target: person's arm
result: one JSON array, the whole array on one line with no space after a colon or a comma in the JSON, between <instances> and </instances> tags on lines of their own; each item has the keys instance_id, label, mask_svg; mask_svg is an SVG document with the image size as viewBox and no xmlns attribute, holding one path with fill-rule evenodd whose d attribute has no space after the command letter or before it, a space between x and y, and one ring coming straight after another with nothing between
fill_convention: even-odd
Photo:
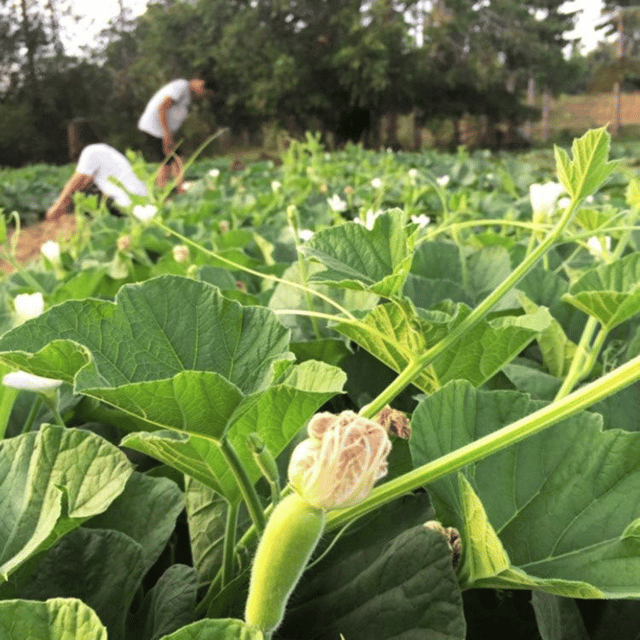
<instances>
[{"instance_id":1,"label":"person's arm","mask_svg":"<svg viewBox=\"0 0 640 640\"><path fill-rule=\"evenodd\" d=\"M174 140L168 124L168 111L175 102L173 98L167 95L162 101L158 107L157 112L158 119L163 132L163 150L166 156L168 156L173 152Z\"/></svg>"},{"instance_id":2,"label":"person's arm","mask_svg":"<svg viewBox=\"0 0 640 640\"><path fill-rule=\"evenodd\" d=\"M72 194L76 191L84 188L92 182L92 176L75 172L67 182L55 202L46 212L46 220L54 220L67 213L70 207Z\"/></svg>"}]
</instances>

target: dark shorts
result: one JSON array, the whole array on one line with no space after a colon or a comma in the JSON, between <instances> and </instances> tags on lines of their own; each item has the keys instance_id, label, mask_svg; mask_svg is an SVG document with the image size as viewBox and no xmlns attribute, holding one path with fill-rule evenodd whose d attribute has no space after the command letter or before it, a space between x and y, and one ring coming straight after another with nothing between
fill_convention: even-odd
<instances>
[{"instance_id":1,"label":"dark shorts","mask_svg":"<svg viewBox=\"0 0 640 640\"><path fill-rule=\"evenodd\" d=\"M158 138L146 132L142 132L145 138L145 159L151 162L163 163L165 159L165 155L163 149L163 142L161 138ZM167 162L167 166L176 162L175 158L171 157Z\"/></svg>"}]
</instances>

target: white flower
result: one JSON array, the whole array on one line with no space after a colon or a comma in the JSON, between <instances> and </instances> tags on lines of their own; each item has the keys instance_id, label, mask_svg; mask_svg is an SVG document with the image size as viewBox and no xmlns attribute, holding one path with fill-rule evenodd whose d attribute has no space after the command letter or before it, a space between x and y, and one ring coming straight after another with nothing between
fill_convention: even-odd
<instances>
[{"instance_id":1,"label":"white flower","mask_svg":"<svg viewBox=\"0 0 640 640\"><path fill-rule=\"evenodd\" d=\"M597 236L593 236L588 239L587 243L587 247L590 254L597 258L602 258L607 256L611 248L611 236L604 236L604 243Z\"/></svg>"},{"instance_id":2,"label":"white flower","mask_svg":"<svg viewBox=\"0 0 640 640\"><path fill-rule=\"evenodd\" d=\"M281 182L275 180L271 182L271 187L274 193L277 193L280 189L282 185L281 186Z\"/></svg>"},{"instance_id":3,"label":"white flower","mask_svg":"<svg viewBox=\"0 0 640 640\"><path fill-rule=\"evenodd\" d=\"M327 200L329 205L333 211L338 212L344 212L347 207L347 203L343 200L335 193L332 197Z\"/></svg>"},{"instance_id":4,"label":"white flower","mask_svg":"<svg viewBox=\"0 0 640 640\"><path fill-rule=\"evenodd\" d=\"M17 317L20 322L22 322L38 316L44 311L44 300L41 292L37 292L32 294L19 294L14 297L14 305Z\"/></svg>"},{"instance_id":5,"label":"white flower","mask_svg":"<svg viewBox=\"0 0 640 640\"><path fill-rule=\"evenodd\" d=\"M530 199L533 212L533 217L534 221L544 221L552 215L556 206L557 200L564 191L564 187L560 184L555 182L548 182L543 184L534 184L530 185Z\"/></svg>"},{"instance_id":6,"label":"white flower","mask_svg":"<svg viewBox=\"0 0 640 640\"><path fill-rule=\"evenodd\" d=\"M43 256L48 259L51 263L55 265L60 264L61 253L60 244L54 241L50 240L42 245L40 249Z\"/></svg>"},{"instance_id":7,"label":"white flower","mask_svg":"<svg viewBox=\"0 0 640 640\"><path fill-rule=\"evenodd\" d=\"M177 245L173 246L172 251L173 257L176 262L180 263L184 263L188 261L190 256L189 249L187 245L180 244L182 245Z\"/></svg>"},{"instance_id":8,"label":"white flower","mask_svg":"<svg viewBox=\"0 0 640 640\"><path fill-rule=\"evenodd\" d=\"M570 198L566 196L565 197L559 198L557 202L557 207L561 209L566 209L571 203L571 198Z\"/></svg>"},{"instance_id":9,"label":"white flower","mask_svg":"<svg viewBox=\"0 0 640 640\"><path fill-rule=\"evenodd\" d=\"M436 180L438 185L444 188L449 184L450 180L450 176L446 175L439 177Z\"/></svg>"},{"instance_id":10,"label":"white flower","mask_svg":"<svg viewBox=\"0 0 640 640\"><path fill-rule=\"evenodd\" d=\"M382 186L382 180L379 178L375 178L371 180L371 186L375 189L380 189Z\"/></svg>"},{"instance_id":11,"label":"white flower","mask_svg":"<svg viewBox=\"0 0 640 640\"><path fill-rule=\"evenodd\" d=\"M312 238L314 234L314 232L310 230L306 229L302 229L298 231L298 236L301 240L306 241Z\"/></svg>"},{"instance_id":12,"label":"white flower","mask_svg":"<svg viewBox=\"0 0 640 640\"><path fill-rule=\"evenodd\" d=\"M372 230L374 226L377 217L382 214L381 210L374 211L370 209L366 212L364 221L357 217L354 220L355 223L365 226L368 229Z\"/></svg>"},{"instance_id":13,"label":"white flower","mask_svg":"<svg viewBox=\"0 0 640 640\"><path fill-rule=\"evenodd\" d=\"M143 222L148 222L156 215L157 211L157 207L151 204L146 205L138 205L134 206L133 211L133 215L139 220Z\"/></svg>"},{"instance_id":14,"label":"white flower","mask_svg":"<svg viewBox=\"0 0 640 640\"><path fill-rule=\"evenodd\" d=\"M417 169L415 168L411 168L408 170L408 174L411 179L413 179L417 178L419 173Z\"/></svg>"},{"instance_id":15,"label":"white flower","mask_svg":"<svg viewBox=\"0 0 640 640\"><path fill-rule=\"evenodd\" d=\"M428 225L431 221L430 217L429 217L424 214L420 214L422 215L415 216L411 216L411 221L414 223L418 224L420 226L424 226Z\"/></svg>"},{"instance_id":16,"label":"white flower","mask_svg":"<svg viewBox=\"0 0 640 640\"><path fill-rule=\"evenodd\" d=\"M300 443L293 451L288 468L289 481L295 490L309 503L325 510L343 508L360 503L368 496L375 482L387 473L387 459L391 446L387 433L383 427L350 411L344 411L337 416L327 412L316 414L310 421L308 427L309 438Z\"/></svg>"},{"instance_id":17,"label":"white flower","mask_svg":"<svg viewBox=\"0 0 640 640\"><path fill-rule=\"evenodd\" d=\"M208 173L209 176L215 179L216 178L220 175L220 170L217 168L212 168Z\"/></svg>"},{"instance_id":18,"label":"white flower","mask_svg":"<svg viewBox=\"0 0 640 640\"><path fill-rule=\"evenodd\" d=\"M183 192L186 192L193 188L196 182L184 181L181 185Z\"/></svg>"},{"instance_id":19,"label":"white flower","mask_svg":"<svg viewBox=\"0 0 640 640\"><path fill-rule=\"evenodd\" d=\"M35 375L22 371L18 371L3 375L2 385L19 390L25 390L39 392L45 392L53 390L59 387L64 382L61 380L46 378Z\"/></svg>"}]
</instances>

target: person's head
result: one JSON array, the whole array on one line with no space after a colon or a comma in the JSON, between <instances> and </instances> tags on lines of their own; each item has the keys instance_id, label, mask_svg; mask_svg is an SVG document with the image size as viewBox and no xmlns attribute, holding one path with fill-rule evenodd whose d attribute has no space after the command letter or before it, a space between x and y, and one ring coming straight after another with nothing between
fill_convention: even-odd
<instances>
[{"instance_id":1,"label":"person's head","mask_svg":"<svg viewBox=\"0 0 640 640\"><path fill-rule=\"evenodd\" d=\"M204 79L200 78L194 78L189 81L189 85L192 96L200 98L204 97L206 89L206 84Z\"/></svg>"},{"instance_id":2,"label":"person's head","mask_svg":"<svg viewBox=\"0 0 640 640\"><path fill-rule=\"evenodd\" d=\"M86 118L76 118L69 123L67 132L68 138L69 156L72 162L76 162L82 151L87 145L104 142L104 135L98 126L90 120Z\"/></svg>"}]
</instances>

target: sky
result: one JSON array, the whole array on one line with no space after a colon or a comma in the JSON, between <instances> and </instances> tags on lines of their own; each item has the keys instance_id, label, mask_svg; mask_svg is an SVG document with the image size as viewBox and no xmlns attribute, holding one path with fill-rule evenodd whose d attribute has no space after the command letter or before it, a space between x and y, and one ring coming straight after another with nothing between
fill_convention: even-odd
<instances>
[{"instance_id":1,"label":"sky","mask_svg":"<svg viewBox=\"0 0 640 640\"><path fill-rule=\"evenodd\" d=\"M85 0L72 0L73 13L82 17L77 24L67 24L67 39L65 43L68 53L76 55L81 53L82 47L91 46L94 42L99 32L108 26L110 20L117 16L119 11L119 5L118 0L99 0L92 2ZM575 30L569 34L582 38L581 46L582 52L586 53L595 48L598 42L599 36L594 28L600 19L600 12L603 4L601 0L568 0L565 4L566 10L580 9L584 12L580 16ZM134 17L144 13L149 0L123 0L124 6L132 11Z\"/></svg>"}]
</instances>

